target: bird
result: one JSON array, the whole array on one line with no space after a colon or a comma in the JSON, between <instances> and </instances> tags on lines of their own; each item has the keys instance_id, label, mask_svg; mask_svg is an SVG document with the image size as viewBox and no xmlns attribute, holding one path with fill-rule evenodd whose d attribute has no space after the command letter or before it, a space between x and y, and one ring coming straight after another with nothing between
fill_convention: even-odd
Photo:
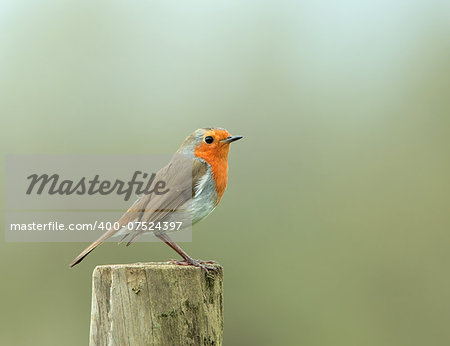
<instances>
[{"instance_id":1,"label":"bird","mask_svg":"<svg viewBox=\"0 0 450 346\"><path fill-rule=\"evenodd\" d=\"M125 234L121 241L129 237L127 247L139 236L150 231L142 229L129 229L124 227L131 222L137 221L146 223L171 222L175 220L183 220L183 226L188 219L189 226L199 222L208 216L218 205L227 187L228 173L228 157L230 144L244 137L241 136L232 136L226 129L215 127L197 129L185 139L168 164L156 173L155 180L167 182L168 192L160 195L148 194L139 197L117 222L118 226L111 228L84 250L71 262L70 268L79 263L91 252L110 237ZM173 249L184 259L180 260L171 260L173 264L199 267L205 270L213 269L207 265L215 262L196 260L190 256L177 244L172 240L167 231L161 230L153 230L154 235Z\"/></svg>"}]
</instances>

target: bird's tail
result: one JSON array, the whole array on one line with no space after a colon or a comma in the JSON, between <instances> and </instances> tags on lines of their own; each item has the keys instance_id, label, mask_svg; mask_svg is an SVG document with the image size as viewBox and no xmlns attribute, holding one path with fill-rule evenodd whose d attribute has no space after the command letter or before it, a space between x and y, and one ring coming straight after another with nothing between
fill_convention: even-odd
<instances>
[{"instance_id":1,"label":"bird's tail","mask_svg":"<svg viewBox=\"0 0 450 346\"><path fill-rule=\"evenodd\" d=\"M79 263L91 252L97 247L100 245L107 239L115 233L117 232L117 230L113 228L112 228L101 236L83 251L74 259L70 265L70 267L72 267Z\"/></svg>"},{"instance_id":2,"label":"bird's tail","mask_svg":"<svg viewBox=\"0 0 450 346\"><path fill-rule=\"evenodd\" d=\"M141 215L144 210L141 205L145 205L148 201L148 198L143 198L139 197L134 203L117 222L120 227L114 227L109 230L100 237L88 247L74 259L70 265L72 267L79 263L91 252L100 245L106 240L116 233L129 222L137 218Z\"/></svg>"}]
</instances>

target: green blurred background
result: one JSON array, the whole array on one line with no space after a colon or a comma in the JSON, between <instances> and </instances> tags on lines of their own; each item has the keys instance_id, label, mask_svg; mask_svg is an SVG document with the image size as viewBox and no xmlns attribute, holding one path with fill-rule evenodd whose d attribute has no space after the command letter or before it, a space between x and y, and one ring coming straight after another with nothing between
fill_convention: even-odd
<instances>
[{"instance_id":1,"label":"green blurred background","mask_svg":"<svg viewBox=\"0 0 450 346\"><path fill-rule=\"evenodd\" d=\"M225 341L227 345L450 345L450 213L450 6L448 1L112 1L0 1L0 105L2 154L139 153L171 154L186 136L197 127L220 126L246 138L231 147L229 186L220 206L211 216L194 228L194 242L182 244L194 257L218 260L225 268ZM108 243L89 256L80 266L70 270L67 265L86 243L4 243L0 241L0 345L87 345L89 330L91 274L96 264L167 260L175 254L163 243L136 243L130 248Z\"/></svg>"}]
</instances>

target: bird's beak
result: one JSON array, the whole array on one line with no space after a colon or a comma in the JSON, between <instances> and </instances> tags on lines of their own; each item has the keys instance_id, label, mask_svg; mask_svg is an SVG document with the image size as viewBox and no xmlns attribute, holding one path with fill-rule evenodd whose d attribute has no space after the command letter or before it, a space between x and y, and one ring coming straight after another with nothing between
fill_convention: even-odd
<instances>
[{"instance_id":1,"label":"bird's beak","mask_svg":"<svg viewBox=\"0 0 450 346\"><path fill-rule=\"evenodd\" d=\"M220 141L222 143L230 143L238 140L244 137L242 136L231 136L227 137L227 138Z\"/></svg>"}]
</instances>

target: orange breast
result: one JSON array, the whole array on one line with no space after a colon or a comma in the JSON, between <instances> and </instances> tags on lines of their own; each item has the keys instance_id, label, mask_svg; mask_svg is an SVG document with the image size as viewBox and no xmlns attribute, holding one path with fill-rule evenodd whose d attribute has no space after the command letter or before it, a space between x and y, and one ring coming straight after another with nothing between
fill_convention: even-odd
<instances>
[{"instance_id":1,"label":"orange breast","mask_svg":"<svg viewBox=\"0 0 450 346\"><path fill-rule=\"evenodd\" d=\"M228 147L224 148L227 152L221 152L219 156L217 152L212 152L208 150L201 150L202 145L195 150L195 155L205 160L211 167L213 176L215 183L215 187L217 194L217 198L215 202L217 205L222 197L227 185L227 181L228 165L227 161L228 151Z\"/></svg>"}]
</instances>

